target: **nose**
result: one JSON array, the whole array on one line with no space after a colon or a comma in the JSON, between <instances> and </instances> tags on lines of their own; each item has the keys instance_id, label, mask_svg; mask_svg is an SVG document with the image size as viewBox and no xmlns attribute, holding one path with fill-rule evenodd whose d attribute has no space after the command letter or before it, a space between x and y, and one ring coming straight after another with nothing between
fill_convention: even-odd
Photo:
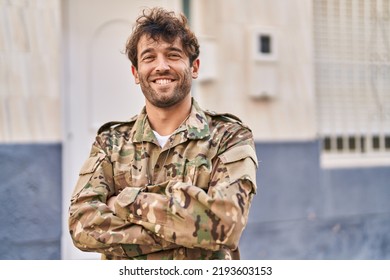
<instances>
[{"instance_id":1,"label":"nose","mask_svg":"<svg viewBox=\"0 0 390 280\"><path fill-rule=\"evenodd\" d=\"M170 68L168 61L163 57L159 57L157 60L157 65L155 70L158 72L163 72L169 70Z\"/></svg>"}]
</instances>

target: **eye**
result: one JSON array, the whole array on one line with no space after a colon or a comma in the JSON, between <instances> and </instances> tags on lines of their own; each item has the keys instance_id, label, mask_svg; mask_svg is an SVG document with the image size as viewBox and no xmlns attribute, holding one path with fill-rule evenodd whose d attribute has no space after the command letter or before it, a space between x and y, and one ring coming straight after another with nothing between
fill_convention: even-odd
<instances>
[{"instance_id":1,"label":"eye","mask_svg":"<svg viewBox=\"0 0 390 280\"><path fill-rule=\"evenodd\" d=\"M153 61L154 57L153 55L147 55L143 57L142 56L142 61L146 62L150 62Z\"/></svg>"},{"instance_id":2,"label":"eye","mask_svg":"<svg viewBox=\"0 0 390 280\"><path fill-rule=\"evenodd\" d=\"M181 58L181 54L177 52L171 52L173 53L169 53L168 56L169 58L174 59L180 59Z\"/></svg>"}]
</instances>

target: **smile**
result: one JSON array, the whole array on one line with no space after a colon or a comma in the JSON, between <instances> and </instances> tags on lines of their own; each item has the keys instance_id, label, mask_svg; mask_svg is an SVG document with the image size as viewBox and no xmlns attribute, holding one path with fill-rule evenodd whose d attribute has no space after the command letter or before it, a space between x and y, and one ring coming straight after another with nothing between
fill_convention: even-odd
<instances>
[{"instance_id":1,"label":"smile","mask_svg":"<svg viewBox=\"0 0 390 280\"><path fill-rule=\"evenodd\" d=\"M155 83L161 85L165 85L170 83L174 81L175 80L167 79L158 79L154 81Z\"/></svg>"}]
</instances>

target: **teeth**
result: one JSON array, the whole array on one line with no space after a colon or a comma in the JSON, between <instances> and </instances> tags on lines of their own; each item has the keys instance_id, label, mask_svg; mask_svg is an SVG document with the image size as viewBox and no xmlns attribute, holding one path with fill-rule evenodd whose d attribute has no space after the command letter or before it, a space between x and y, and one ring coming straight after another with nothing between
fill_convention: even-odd
<instances>
[{"instance_id":1,"label":"teeth","mask_svg":"<svg viewBox=\"0 0 390 280\"><path fill-rule=\"evenodd\" d=\"M160 79L156 80L156 83L160 85L164 85L169 83L172 81L169 79Z\"/></svg>"}]
</instances>

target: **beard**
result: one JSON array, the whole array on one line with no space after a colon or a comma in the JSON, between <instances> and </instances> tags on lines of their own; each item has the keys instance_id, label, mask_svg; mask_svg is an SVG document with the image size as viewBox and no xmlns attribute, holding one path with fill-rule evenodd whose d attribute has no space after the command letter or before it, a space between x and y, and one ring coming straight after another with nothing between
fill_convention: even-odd
<instances>
[{"instance_id":1,"label":"beard","mask_svg":"<svg viewBox=\"0 0 390 280\"><path fill-rule=\"evenodd\" d=\"M157 107L162 108L167 108L179 103L190 93L192 82L192 75L191 77L190 69L186 69L183 74L181 78L178 75L174 76L176 84L173 89L169 88L168 90L162 90L158 92L149 85L153 82L148 82L148 79L142 75L139 74L139 78L140 86L145 97L151 104ZM165 76L170 73L161 73L160 76Z\"/></svg>"}]
</instances>

